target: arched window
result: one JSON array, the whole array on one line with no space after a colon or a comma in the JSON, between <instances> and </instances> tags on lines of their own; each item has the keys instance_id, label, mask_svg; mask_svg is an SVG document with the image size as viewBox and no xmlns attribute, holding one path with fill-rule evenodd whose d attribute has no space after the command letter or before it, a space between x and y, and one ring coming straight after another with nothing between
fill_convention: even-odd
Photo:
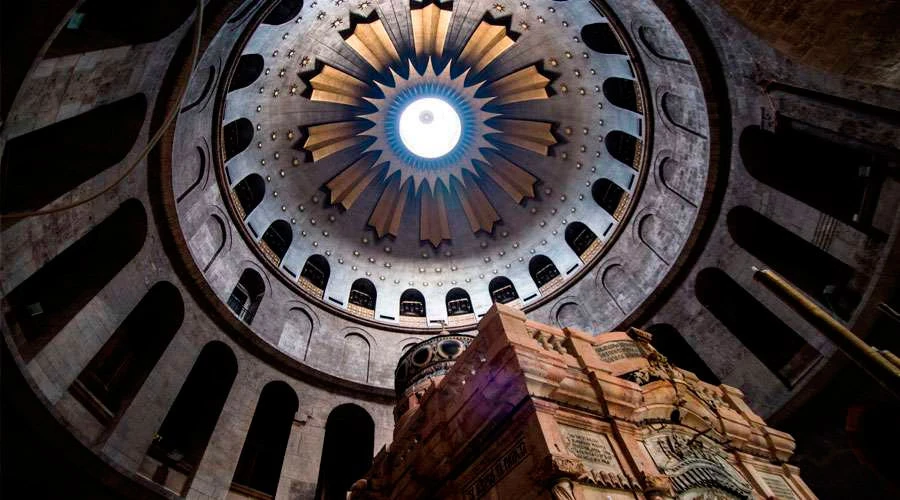
<instances>
[{"instance_id":1,"label":"arched window","mask_svg":"<svg viewBox=\"0 0 900 500\"><path fill-rule=\"evenodd\" d=\"M264 68L264 58L259 54L243 54L239 59L230 83L228 90L229 92L247 87L257 80L262 73Z\"/></svg>"},{"instance_id":2,"label":"arched window","mask_svg":"<svg viewBox=\"0 0 900 500\"><path fill-rule=\"evenodd\" d=\"M529 273L541 292L544 293L558 286L562 281L560 277L560 272L551 259L543 255L537 255L530 260L528 268Z\"/></svg>"},{"instance_id":3,"label":"arched window","mask_svg":"<svg viewBox=\"0 0 900 500\"><path fill-rule=\"evenodd\" d=\"M636 89L636 82L633 80L615 77L612 77L605 80L603 84L603 91L604 95L609 102L615 106L637 113L642 113L638 99Z\"/></svg>"},{"instance_id":4,"label":"arched window","mask_svg":"<svg viewBox=\"0 0 900 500\"><path fill-rule=\"evenodd\" d=\"M245 219L261 202L265 193L265 183L263 179L260 175L254 173L247 176L238 183L233 189L238 201L237 207L241 213L240 215Z\"/></svg>"},{"instance_id":5,"label":"arched window","mask_svg":"<svg viewBox=\"0 0 900 500\"><path fill-rule=\"evenodd\" d=\"M594 182L591 189L591 193L594 200L599 206L616 220L620 220L622 216L620 209L624 209L622 202L626 196L626 192L620 187L607 178L601 178Z\"/></svg>"},{"instance_id":6,"label":"arched window","mask_svg":"<svg viewBox=\"0 0 900 500\"><path fill-rule=\"evenodd\" d=\"M599 251L601 246L599 240L594 232L583 223L576 221L568 224L565 231L565 241L569 246L579 257L585 263L591 260Z\"/></svg>"},{"instance_id":7,"label":"arched window","mask_svg":"<svg viewBox=\"0 0 900 500\"><path fill-rule=\"evenodd\" d=\"M636 169L640 166L635 164L636 158L639 158L638 154L640 146L639 140L633 136L617 130L614 130L607 134L604 140L607 149L611 156L622 163Z\"/></svg>"},{"instance_id":8,"label":"arched window","mask_svg":"<svg viewBox=\"0 0 900 500\"><path fill-rule=\"evenodd\" d=\"M581 39L589 48L597 52L608 54L615 54L626 55L611 27L608 23L593 23L584 26L581 31Z\"/></svg>"},{"instance_id":9,"label":"arched window","mask_svg":"<svg viewBox=\"0 0 900 500\"><path fill-rule=\"evenodd\" d=\"M283 220L276 220L270 225L261 238L261 247L265 255L274 265L278 266L281 262L288 250L292 241L292 232L290 224Z\"/></svg>"},{"instance_id":10,"label":"arched window","mask_svg":"<svg viewBox=\"0 0 900 500\"><path fill-rule=\"evenodd\" d=\"M155 471L150 479L181 495L185 495L202 458L230 391L238 370L237 360L230 348L221 342L213 341L204 346L174 401L147 452L145 462L149 462L147 469Z\"/></svg>"},{"instance_id":11,"label":"arched window","mask_svg":"<svg viewBox=\"0 0 900 500\"><path fill-rule=\"evenodd\" d=\"M225 153L225 161L229 160L245 150L251 144L254 134L253 126L249 119L245 118L240 118L226 124L223 128L223 142Z\"/></svg>"},{"instance_id":12,"label":"arched window","mask_svg":"<svg viewBox=\"0 0 900 500\"><path fill-rule=\"evenodd\" d=\"M400 299L400 316L422 317L426 317L425 303L425 299L422 293L414 289L409 289L404 291Z\"/></svg>"},{"instance_id":13,"label":"arched window","mask_svg":"<svg viewBox=\"0 0 900 500\"><path fill-rule=\"evenodd\" d=\"M229 298L228 303L229 308L246 324L251 324L255 314L261 302L265 290L265 286L262 278L258 272L252 269L245 269L241 275Z\"/></svg>"},{"instance_id":14,"label":"arched window","mask_svg":"<svg viewBox=\"0 0 900 500\"><path fill-rule=\"evenodd\" d=\"M84 113L10 139L6 144L0 164L0 210L4 213L39 209L123 160L131 150L144 122L147 105L146 97L141 93L130 97L97 107ZM102 133L102 140L97 139L97 133Z\"/></svg>"},{"instance_id":15,"label":"arched window","mask_svg":"<svg viewBox=\"0 0 900 500\"><path fill-rule=\"evenodd\" d=\"M302 269L298 283L300 284L301 288L305 290L318 298L322 298L330 276L330 267L325 257L316 254L309 257L306 261Z\"/></svg>"},{"instance_id":16,"label":"arched window","mask_svg":"<svg viewBox=\"0 0 900 500\"><path fill-rule=\"evenodd\" d=\"M446 307L448 316L456 316L469 314L473 314L474 312L469 294L463 288L453 288L446 294Z\"/></svg>"},{"instance_id":17,"label":"arched window","mask_svg":"<svg viewBox=\"0 0 900 500\"><path fill-rule=\"evenodd\" d=\"M280 381L269 382L263 389L244 442L231 485L231 489L250 498L274 498L277 488L294 418L299 406L297 394L287 383Z\"/></svg>"},{"instance_id":18,"label":"arched window","mask_svg":"<svg viewBox=\"0 0 900 500\"><path fill-rule=\"evenodd\" d=\"M129 314L77 378L70 390L102 424L107 425L116 420L128 406L182 324L184 313L183 299L177 287L168 282L159 282L153 286Z\"/></svg>"},{"instance_id":19,"label":"arched window","mask_svg":"<svg viewBox=\"0 0 900 500\"><path fill-rule=\"evenodd\" d=\"M303 0L281 0L278 4L267 16L264 20L262 24L275 25L281 25L295 18L299 13L303 5Z\"/></svg>"},{"instance_id":20,"label":"arched window","mask_svg":"<svg viewBox=\"0 0 900 500\"><path fill-rule=\"evenodd\" d=\"M849 289L848 284L854 273L852 268L808 241L800 237L748 207L738 206L729 211L727 218L727 224L730 234L736 243L779 273L813 298L847 320L860 299L859 295Z\"/></svg>"},{"instance_id":21,"label":"arched window","mask_svg":"<svg viewBox=\"0 0 900 500\"><path fill-rule=\"evenodd\" d=\"M500 276L500 277L493 278L489 284L489 292L493 302L505 304L515 301L519 298L518 294L513 284L508 278Z\"/></svg>"},{"instance_id":22,"label":"arched window","mask_svg":"<svg viewBox=\"0 0 900 500\"><path fill-rule=\"evenodd\" d=\"M811 134L791 129L789 125L784 125L775 133L764 130L757 126L747 127L741 134L739 142L740 155L747 170L756 179L820 211L870 234L878 232L872 226L872 217L877 204L884 173L883 159L861 147L855 148L839 144Z\"/></svg>"},{"instance_id":23,"label":"arched window","mask_svg":"<svg viewBox=\"0 0 900 500\"><path fill-rule=\"evenodd\" d=\"M695 284L695 292L698 300L768 368L787 386L792 386L818 358L819 354L800 336L723 271L716 268L706 268L698 273Z\"/></svg>"},{"instance_id":24,"label":"arched window","mask_svg":"<svg viewBox=\"0 0 900 500\"><path fill-rule=\"evenodd\" d=\"M702 380L716 386L721 383L719 379L676 328L668 324L656 324L647 328L648 332L652 334L651 344L673 364L678 367L692 372Z\"/></svg>"},{"instance_id":25,"label":"arched window","mask_svg":"<svg viewBox=\"0 0 900 500\"><path fill-rule=\"evenodd\" d=\"M377 296L376 288L370 280L363 278L355 280L352 285L348 301L351 312L364 317L370 318L374 317L374 313Z\"/></svg>"},{"instance_id":26,"label":"arched window","mask_svg":"<svg viewBox=\"0 0 900 500\"><path fill-rule=\"evenodd\" d=\"M171 33L185 22L196 7L196 3L177 0L170 0L158 2L122 2L118 0L87 0L78 6L76 11L69 19L47 51L47 58L58 57L130 45L134 45L156 41Z\"/></svg>"},{"instance_id":27,"label":"arched window","mask_svg":"<svg viewBox=\"0 0 900 500\"><path fill-rule=\"evenodd\" d=\"M326 422L323 450L317 485L316 500L345 500L353 483L363 477L372 464L374 452L374 421L364 409L354 404L344 404L333 409Z\"/></svg>"},{"instance_id":28,"label":"arched window","mask_svg":"<svg viewBox=\"0 0 900 500\"><path fill-rule=\"evenodd\" d=\"M126 201L112 214L22 282L5 297L8 307L7 320L12 328L19 352L27 362L31 359L127 264L136 256L143 246L147 232L147 217L142 203L134 198Z\"/></svg>"}]
</instances>

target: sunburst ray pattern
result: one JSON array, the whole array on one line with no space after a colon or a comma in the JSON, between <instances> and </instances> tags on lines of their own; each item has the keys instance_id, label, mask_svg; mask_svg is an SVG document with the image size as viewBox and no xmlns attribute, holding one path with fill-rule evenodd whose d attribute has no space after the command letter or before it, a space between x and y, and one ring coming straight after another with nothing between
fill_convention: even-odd
<instances>
[{"instance_id":1,"label":"sunburst ray pattern","mask_svg":"<svg viewBox=\"0 0 900 500\"><path fill-rule=\"evenodd\" d=\"M314 163L348 148L361 148L361 157L346 166L326 184L331 202L349 210L368 187L376 184L382 191L367 221L379 237L399 234L404 209L410 199L418 203L419 237L436 247L452 237L448 216L448 203L453 196L463 210L471 230L491 232L500 216L482 187L488 178L516 203L535 196L536 177L503 154L498 143L539 155L549 155L556 141L551 123L504 116L503 105L549 98L549 79L535 63L489 81L483 71L515 44L516 36L507 27L482 20L453 58L448 52L447 36L453 12L433 4L411 9L412 47L396 46L377 15L355 23L344 35L344 42L372 68L372 78L363 80L324 62L304 78L307 88L304 94L308 99L354 108L356 117L346 121L305 125L307 136L303 146ZM410 103L429 96L448 103L458 115L461 131L459 140L448 153L433 159L417 155L404 145L399 134L399 116Z\"/></svg>"}]
</instances>

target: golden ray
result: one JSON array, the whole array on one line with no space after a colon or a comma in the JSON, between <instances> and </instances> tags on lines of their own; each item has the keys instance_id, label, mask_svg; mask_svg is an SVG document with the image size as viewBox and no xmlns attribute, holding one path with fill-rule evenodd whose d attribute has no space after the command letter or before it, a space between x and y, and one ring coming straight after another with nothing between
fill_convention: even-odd
<instances>
[{"instance_id":1,"label":"golden ray","mask_svg":"<svg viewBox=\"0 0 900 500\"><path fill-rule=\"evenodd\" d=\"M460 61L473 68L474 72L478 73L500 55L514 45L514 40L507 35L507 29L503 26L498 26L482 21L468 40L459 57Z\"/></svg>"},{"instance_id":2,"label":"golden ray","mask_svg":"<svg viewBox=\"0 0 900 500\"><path fill-rule=\"evenodd\" d=\"M533 65L517 71L491 83L487 88L488 93L497 97L491 103L499 105L532 100L548 99L549 94L546 89L551 80L539 72L537 67Z\"/></svg>"},{"instance_id":3,"label":"golden ray","mask_svg":"<svg viewBox=\"0 0 900 500\"><path fill-rule=\"evenodd\" d=\"M311 153L314 161L318 161L330 155L350 147L364 143L368 138L358 135L367 128L363 122L355 121L345 121L312 126L308 127L308 137L303 148Z\"/></svg>"},{"instance_id":4,"label":"golden ray","mask_svg":"<svg viewBox=\"0 0 900 500\"><path fill-rule=\"evenodd\" d=\"M407 179L401 186L399 174L391 177L381 195L370 217L368 222L376 231L376 233L379 238L389 234L396 236L399 234L399 228L408 194L411 187L411 180Z\"/></svg>"},{"instance_id":5,"label":"golden ray","mask_svg":"<svg viewBox=\"0 0 900 500\"><path fill-rule=\"evenodd\" d=\"M350 209L360 195L377 177L383 169L384 165L373 167L374 157L369 155L358 160L344 170L325 185L330 190L330 200L332 204L339 204L345 209Z\"/></svg>"},{"instance_id":6,"label":"golden ray","mask_svg":"<svg viewBox=\"0 0 900 500\"><path fill-rule=\"evenodd\" d=\"M434 247L438 247L443 240L450 240L450 234L449 223L445 200L445 195L446 189L440 184L433 189L427 185L423 185L420 191L420 240L429 241Z\"/></svg>"},{"instance_id":7,"label":"golden ray","mask_svg":"<svg viewBox=\"0 0 900 500\"><path fill-rule=\"evenodd\" d=\"M552 124L544 122L510 119L495 119L493 127L504 133L494 136L500 141L526 149L542 155L547 155L549 152L549 147L554 145L557 142L552 133Z\"/></svg>"},{"instance_id":8,"label":"golden ray","mask_svg":"<svg viewBox=\"0 0 900 500\"><path fill-rule=\"evenodd\" d=\"M494 223L501 219L485 195L480 188L470 176L466 176L469 178L461 180L453 178L451 182L454 183L454 191L462 206L468 220L472 232L477 232L481 230L488 232L492 232Z\"/></svg>"},{"instance_id":9,"label":"golden ray","mask_svg":"<svg viewBox=\"0 0 900 500\"><path fill-rule=\"evenodd\" d=\"M380 72L393 63L400 61L400 57L381 20L377 18L370 22L357 24L352 33L345 42L375 69Z\"/></svg>"},{"instance_id":10,"label":"golden ray","mask_svg":"<svg viewBox=\"0 0 900 500\"><path fill-rule=\"evenodd\" d=\"M520 203L525 198L535 198L534 187L538 179L517 165L513 163L490 149L483 154L489 163L481 170L504 190L516 203Z\"/></svg>"},{"instance_id":11,"label":"golden ray","mask_svg":"<svg viewBox=\"0 0 900 500\"><path fill-rule=\"evenodd\" d=\"M416 55L420 58L423 54L438 56L442 55L452 15L452 11L442 9L435 4L431 4L423 8L411 9L411 17Z\"/></svg>"},{"instance_id":12,"label":"golden ray","mask_svg":"<svg viewBox=\"0 0 900 500\"><path fill-rule=\"evenodd\" d=\"M349 105L360 106L365 103L363 97L368 87L366 83L340 70L325 64L320 71L314 77L309 80L309 84L313 90L310 97L311 101L323 101Z\"/></svg>"}]
</instances>

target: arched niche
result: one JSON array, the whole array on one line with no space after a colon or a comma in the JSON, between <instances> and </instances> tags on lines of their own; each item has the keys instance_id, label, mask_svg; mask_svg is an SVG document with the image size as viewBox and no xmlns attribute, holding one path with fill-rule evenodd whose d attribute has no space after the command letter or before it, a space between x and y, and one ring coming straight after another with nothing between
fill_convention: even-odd
<instances>
[{"instance_id":1,"label":"arched niche","mask_svg":"<svg viewBox=\"0 0 900 500\"><path fill-rule=\"evenodd\" d=\"M796 382L820 356L806 341L739 284L719 268L707 268L698 272L695 283L695 293L699 302L775 375L788 387L793 386Z\"/></svg>"},{"instance_id":2,"label":"arched niche","mask_svg":"<svg viewBox=\"0 0 900 500\"><path fill-rule=\"evenodd\" d=\"M259 54L243 54L239 59L228 88L228 92L241 89L247 87L257 80L262 73L264 68L264 58Z\"/></svg>"},{"instance_id":3,"label":"arched niche","mask_svg":"<svg viewBox=\"0 0 900 500\"><path fill-rule=\"evenodd\" d=\"M233 190L238 201L236 207L240 212L240 214L244 220L262 201L265 194L265 182L259 174L254 173L247 176L234 186Z\"/></svg>"},{"instance_id":4,"label":"arched niche","mask_svg":"<svg viewBox=\"0 0 900 500\"><path fill-rule=\"evenodd\" d=\"M223 146L225 153L225 161L229 160L248 148L252 141L254 134L254 129L250 120L246 118L239 118L224 125L222 137L223 139Z\"/></svg>"},{"instance_id":5,"label":"arched niche","mask_svg":"<svg viewBox=\"0 0 900 500\"><path fill-rule=\"evenodd\" d=\"M613 130L606 135L604 139L605 146L610 155L618 161L637 170L639 166L634 163L640 158L641 141L635 137L631 135L618 130Z\"/></svg>"},{"instance_id":6,"label":"arched niche","mask_svg":"<svg viewBox=\"0 0 900 500\"><path fill-rule=\"evenodd\" d=\"M743 130L739 139L739 150L745 169L757 180L812 207L868 234L882 236L872 226L873 209L877 206L883 174L879 157L864 150L838 144L818 136L784 127L776 133L764 130L757 126L750 126Z\"/></svg>"},{"instance_id":7,"label":"arched niche","mask_svg":"<svg viewBox=\"0 0 900 500\"><path fill-rule=\"evenodd\" d=\"M550 258L544 255L536 255L530 259L528 269L530 275L541 292L545 293L551 289L557 287L562 281L560 273L558 269Z\"/></svg>"},{"instance_id":8,"label":"arched niche","mask_svg":"<svg viewBox=\"0 0 900 500\"><path fill-rule=\"evenodd\" d=\"M640 105L636 83L634 80L617 77L612 77L606 79L603 83L602 89L604 95L609 102L615 106L632 112L641 114L642 110Z\"/></svg>"},{"instance_id":9,"label":"arched niche","mask_svg":"<svg viewBox=\"0 0 900 500\"><path fill-rule=\"evenodd\" d=\"M340 372L341 375L349 379L365 383L368 382L371 351L371 343L363 334L352 332L345 335L342 345Z\"/></svg>"},{"instance_id":10,"label":"arched niche","mask_svg":"<svg viewBox=\"0 0 900 500\"><path fill-rule=\"evenodd\" d=\"M583 26L580 33L582 41L593 51L606 54L611 54L624 55L626 54L612 28L609 24L605 23L594 23Z\"/></svg>"},{"instance_id":11,"label":"arched niche","mask_svg":"<svg viewBox=\"0 0 900 500\"><path fill-rule=\"evenodd\" d=\"M407 289L401 294L400 301L400 316L419 317L425 317L426 315L425 297L421 292L415 289Z\"/></svg>"},{"instance_id":12,"label":"arched niche","mask_svg":"<svg viewBox=\"0 0 900 500\"><path fill-rule=\"evenodd\" d=\"M208 271L217 257L222 253L226 243L226 227L222 218L215 214L211 214L200 228L194 234L189 241L189 245L194 255L195 261L204 272Z\"/></svg>"},{"instance_id":13,"label":"arched niche","mask_svg":"<svg viewBox=\"0 0 900 500\"><path fill-rule=\"evenodd\" d=\"M105 426L117 420L128 406L160 358L181 325L184 317L184 303L179 289L169 282L160 282L151 287L80 374L70 388L70 392Z\"/></svg>"},{"instance_id":14,"label":"arched niche","mask_svg":"<svg viewBox=\"0 0 900 500\"><path fill-rule=\"evenodd\" d=\"M248 268L243 271L238 280L229 297L227 304L228 306L240 320L247 324L251 324L265 292L265 284L260 274L253 269Z\"/></svg>"},{"instance_id":15,"label":"arched niche","mask_svg":"<svg viewBox=\"0 0 900 500\"><path fill-rule=\"evenodd\" d=\"M705 382L715 385L719 385L721 381L676 328L669 324L662 323L649 326L646 330L652 334L651 344L673 364L678 367L692 372Z\"/></svg>"},{"instance_id":16,"label":"arched niche","mask_svg":"<svg viewBox=\"0 0 900 500\"><path fill-rule=\"evenodd\" d=\"M287 384L281 380L267 383L261 393L243 445L231 485L231 491L252 498L274 498L277 488L294 418L299 406L299 402L295 391Z\"/></svg>"},{"instance_id":17,"label":"arched niche","mask_svg":"<svg viewBox=\"0 0 900 500\"><path fill-rule=\"evenodd\" d=\"M282 220L273 221L261 237L261 248L268 259L276 266L280 265L281 261L288 250L292 241L293 234L289 222Z\"/></svg>"},{"instance_id":18,"label":"arched niche","mask_svg":"<svg viewBox=\"0 0 900 500\"><path fill-rule=\"evenodd\" d=\"M348 308L356 314L366 317L373 317L377 299L377 292L373 283L369 279L361 278L353 282L348 299Z\"/></svg>"},{"instance_id":19,"label":"arched niche","mask_svg":"<svg viewBox=\"0 0 900 500\"><path fill-rule=\"evenodd\" d=\"M616 220L621 220L624 210L624 206L623 201L627 201L627 192L609 179L605 178L601 178L594 182L591 188L591 194L595 202L605 211Z\"/></svg>"},{"instance_id":20,"label":"arched niche","mask_svg":"<svg viewBox=\"0 0 900 500\"><path fill-rule=\"evenodd\" d=\"M489 293L493 302L504 304L510 303L519 299L519 296L512 282L507 277L500 276L491 280L489 284Z\"/></svg>"},{"instance_id":21,"label":"arched niche","mask_svg":"<svg viewBox=\"0 0 900 500\"><path fill-rule=\"evenodd\" d=\"M148 449L141 470L154 470L150 479L182 495L186 495L223 409L238 371L237 361L231 349L222 342L214 341L205 345L200 353Z\"/></svg>"},{"instance_id":22,"label":"arched niche","mask_svg":"<svg viewBox=\"0 0 900 500\"><path fill-rule=\"evenodd\" d=\"M469 294L463 288L452 288L446 295L445 302L448 316L458 316L462 315L473 314L474 312Z\"/></svg>"},{"instance_id":23,"label":"arched niche","mask_svg":"<svg viewBox=\"0 0 900 500\"><path fill-rule=\"evenodd\" d=\"M315 254L307 258L301 271L300 277L298 282L302 288L317 298L323 298L324 294L330 275L330 266L327 260L323 255Z\"/></svg>"},{"instance_id":24,"label":"arched niche","mask_svg":"<svg viewBox=\"0 0 900 500\"><path fill-rule=\"evenodd\" d=\"M569 247L576 253L583 262L587 263L595 255L600 251L600 242L596 234L582 222L575 221L568 224L565 231L564 238Z\"/></svg>"},{"instance_id":25,"label":"arched niche","mask_svg":"<svg viewBox=\"0 0 900 500\"><path fill-rule=\"evenodd\" d=\"M3 181L0 185L0 212L5 213L40 209L55 200L122 161L132 149L145 120L148 99L142 94L137 94L130 97L99 106L89 111L13 138L6 143L0 163L0 173ZM98 139L98 134L102 134L102 139Z\"/></svg>"},{"instance_id":26,"label":"arched niche","mask_svg":"<svg viewBox=\"0 0 900 500\"><path fill-rule=\"evenodd\" d=\"M6 295L5 300L8 306L6 316L21 356L28 361L59 333L98 292L136 256L143 246L147 233L147 216L141 201L130 199L123 203L109 216L35 272Z\"/></svg>"},{"instance_id":27,"label":"arched niche","mask_svg":"<svg viewBox=\"0 0 900 500\"><path fill-rule=\"evenodd\" d=\"M305 360L311 337L314 323L312 318L308 312L301 308L296 307L289 310L280 336L278 342L278 347L282 350L296 359Z\"/></svg>"},{"instance_id":28,"label":"arched niche","mask_svg":"<svg viewBox=\"0 0 900 500\"><path fill-rule=\"evenodd\" d=\"M281 0L277 5L266 17L263 21L263 24L272 25L281 25L295 18L299 13L303 5L303 0Z\"/></svg>"},{"instance_id":29,"label":"arched niche","mask_svg":"<svg viewBox=\"0 0 900 500\"><path fill-rule=\"evenodd\" d=\"M374 453L374 420L363 408L351 403L338 406L330 413L325 426L325 436L315 498L317 500L345 500L350 489L354 482L362 478L371 466Z\"/></svg>"},{"instance_id":30,"label":"arched niche","mask_svg":"<svg viewBox=\"0 0 900 500\"><path fill-rule=\"evenodd\" d=\"M746 206L738 206L729 211L727 217L727 226L730 234L736 243L818 301L847 320L860 300L859 294L849 288L849 283L854 274L853 268L823 250L817 246Z\"/></svg>"}]
</instances>

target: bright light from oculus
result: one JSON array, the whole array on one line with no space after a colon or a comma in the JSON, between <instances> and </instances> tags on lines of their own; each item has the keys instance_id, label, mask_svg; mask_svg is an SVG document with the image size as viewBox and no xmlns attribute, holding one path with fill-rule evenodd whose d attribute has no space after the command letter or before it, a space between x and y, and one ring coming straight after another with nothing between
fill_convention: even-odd
<instances>
[{"instance_id":1,"label":"bright light from oculus","mask_svg":"<svg viewBox=\"0 0 900 500\"><path fill-rule=\"evenodd\" d=\"M404 146L411 152L420 157L433 159L441 157L452 151L459 142L462 130L461 120L455 109L446 101L436 98L429 97L415 100L402 111L399 121L399 135Z\"/></svg>"}]
</instances>

